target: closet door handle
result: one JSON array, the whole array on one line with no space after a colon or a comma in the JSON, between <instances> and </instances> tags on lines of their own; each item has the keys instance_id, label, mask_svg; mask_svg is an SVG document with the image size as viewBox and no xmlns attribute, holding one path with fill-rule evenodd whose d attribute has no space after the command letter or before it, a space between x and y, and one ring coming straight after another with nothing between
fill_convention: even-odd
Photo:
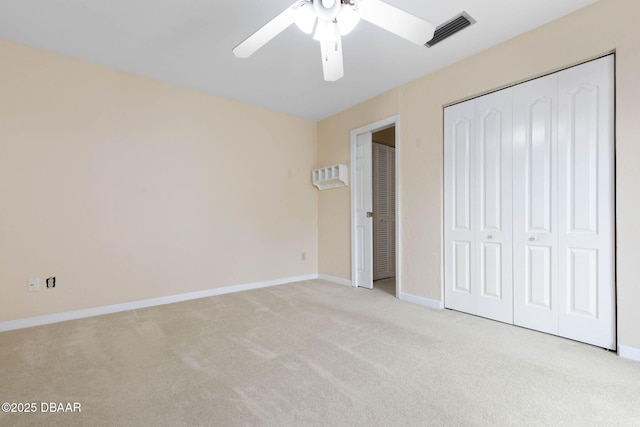
<instances>
[{"instance_id":1,"label":"closet door handle","mask_svg":"<svg viewBox=\"0 0 640 427\"><path fill-rule=\"evenodd\" d=\"M529 239L529 241L533 242L537 241L537 237L535 236L531 236Z\"/></svg>"},{"instance_id":2,"label":"closet door handle","mask_svg":"<svg viewBox=\"0 0 640 427\"><path fill-rule=\"evenodd\" d=\"M493 240L494 239L494 235L490 234L487 236L488 241L489 240Z\"/></svg>"}]
</instances>

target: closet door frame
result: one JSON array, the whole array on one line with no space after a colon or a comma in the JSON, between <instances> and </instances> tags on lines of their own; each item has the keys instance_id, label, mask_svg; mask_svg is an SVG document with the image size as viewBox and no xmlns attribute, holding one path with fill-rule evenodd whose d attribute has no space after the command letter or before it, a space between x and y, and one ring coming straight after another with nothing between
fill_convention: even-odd
<instances>
[{"instance_id":1,"label":"closet door frame","mask_svg":"<svg viewBox=\"0 0 640 427\"><path fill-rule=\"evenodd\" d=\"M444 307L500 320L495 316L482 312L482 297L487 293L481 282L487 277L486 249L496 237L486 225L486 204L483 198L486 159L482 158L483 108L476 105L498 93L509 93L512 97L513 124L512 131L512 249L511 275L513 319L510 323L611 349L616 349L615 268L615 55L610 55L446 108L444 120L444 281Z\"/></svg>"}]
</instances>

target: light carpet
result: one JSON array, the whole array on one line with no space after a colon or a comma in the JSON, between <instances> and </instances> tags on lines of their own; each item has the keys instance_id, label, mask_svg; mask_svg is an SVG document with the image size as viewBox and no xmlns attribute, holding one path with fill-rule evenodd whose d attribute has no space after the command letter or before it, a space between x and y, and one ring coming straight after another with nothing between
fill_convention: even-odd
<instances>
[{"instance_id":1,"label":"light carpet","mask_svg":"<svg viewBox=\"0 0 640 427\"><path fill-rule=\"evenodd\" d=\"M58 425L177 426L184 425L247 426L401 426L450 425L454 426L551 425L565 426L640 425L640 363L626 360L600 348L456 312L432 310L393 298L387 291L350 288L317 280L273 287L32 328L0 333L0 402L35 402L39 407L44 402L80 402L81 413L0 413L0 425Z\"/></svg>"}]
</instances>

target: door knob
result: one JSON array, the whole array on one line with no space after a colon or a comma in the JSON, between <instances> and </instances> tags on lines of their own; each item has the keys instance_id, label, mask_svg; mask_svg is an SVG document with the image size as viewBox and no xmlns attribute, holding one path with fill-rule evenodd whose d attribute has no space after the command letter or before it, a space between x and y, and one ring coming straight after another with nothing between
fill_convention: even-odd
<instances>
[{"instance_id":1,"label":"door knob","mask_svg":"<svg viewBox=\"0 0 640 427\"><path fill-rule=\"evenodd\" d=\"M373 217L373 212L366 212L366 217L369 218Z\"/></svg>"},{"instance_id":2,"label":"door knob","mask_svg":"<svg viewBox=\"0 0 640 427\"><path fill-rule=\"evenodd\" d=\"M536 236L532 236L528 239L533 242L537 240L537 237Z\"/></svg>"},{"instance_id":3,"label":"door knob","mask_svg":"<svg viewBox=\"0 0 640 427\"><path fill-rule=\"evenodd\" d=\"M490 234L487 236L487 239L492 240L494 239L494 235Z\"/></svg>"}]
</instances>

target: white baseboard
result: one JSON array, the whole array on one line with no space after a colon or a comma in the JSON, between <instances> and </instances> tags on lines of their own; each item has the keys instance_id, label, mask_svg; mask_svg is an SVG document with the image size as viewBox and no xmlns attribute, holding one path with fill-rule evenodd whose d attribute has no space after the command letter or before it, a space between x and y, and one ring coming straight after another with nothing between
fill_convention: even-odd
<instances>
[{"instance_id":1,"label":"white baseboard","mask_svg":"<svg viewBox=\"0 0 640 427\"><path fill-rule=\"evenodd\" d=\"M401 300L413 303L427 307L435 309L443 309L444 305L442 301L434 300L422 297L415 296L410 294L400 293L399 298Z\"/></svg>"},{"instance_id":2,"label":"white baseboard","mask_svg":"<svg viewBox=\"0 0 640 427\"><path fill-rule=\"evenodd\" d=\"M322 280L328 281L333 283L342 285L347 286L352 286L352 281L345 279L332 276L329 275L319 274L318 278Z\"/></svg>"},{"instance_id":3,"label":"white baseboard","mask_svg":"<svg viewBox=\"0 0 640 427\"><path fill-rule=\"evenodd\" d=\"M620 357L640 362L640 349L626 346L618 345L618 354Z\"/></svg>"},{"instance_id":4,"label":"white baseboard","mask_svg":"<svg viewBox=\"0 0 640 427\"><path fill-rule=\"evenodd\" d=\"M320 277L316 274L285 278L244 284L187 293L118 304L47 315L0 322L0 332L38 326L72 320L120 312L156 306L214 296L279 285L309 280L314 280Z\"/></svg>"}]
</instances>

